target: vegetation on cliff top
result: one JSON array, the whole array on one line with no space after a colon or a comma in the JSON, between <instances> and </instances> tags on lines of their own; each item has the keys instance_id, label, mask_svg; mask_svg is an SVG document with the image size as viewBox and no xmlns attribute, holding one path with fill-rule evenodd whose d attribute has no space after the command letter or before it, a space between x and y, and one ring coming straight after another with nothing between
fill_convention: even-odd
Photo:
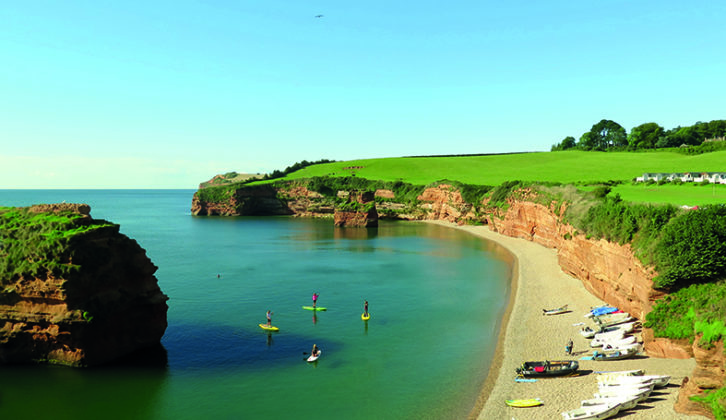
<instances>
[{"instance_id":1,"label":"vegetation on cliff top","mask_svg":"<svg viewBox=\"0 0 726 420\"><path fill-rule=\"evenodd\" d=\"M70 246L71 240L90 231L105 227L119 227L102 220L94 220L74 212L68 211L49 213L35 213L26 208L16 208L0 207L0 285L8 285L21 276L42 277L50 273L56 276L65 275L80 267L71 263Z\"/></svg>"},{"instance_id":2,"label":"vegetation on cliff top","mask_svg":"<svg viewBox=\"0 0 726 420\"><path fill-rule=\"evenodd\" d=\"M593 124L590 130L581 135L578 142L571 136L567 136L559 143L552 146L551 150L556 151L573 149L586 150L627 150L631 151L640 150L670 148L678 148L689 154L701 153L701 145L708 151L726 148L726 144L723 140L726 135L726 120L715 120L708 122L698 122L691 126L681 127L680 126L667 130L654 122L645 123L632 128L631 132L627 133L624 127L612 120L603 119L597 123Z\"/></svg>"}]
</instances>

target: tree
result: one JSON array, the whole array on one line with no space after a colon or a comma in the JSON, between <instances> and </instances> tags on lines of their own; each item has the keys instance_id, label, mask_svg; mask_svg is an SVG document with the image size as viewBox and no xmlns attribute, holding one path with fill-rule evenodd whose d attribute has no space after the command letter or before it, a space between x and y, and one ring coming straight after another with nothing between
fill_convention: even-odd
<instances>
[{"instance_id":1,"label":"tree","mask_svg":"<svg viewBox=\"0 0 726 420\"><path fill-rule=\"evenodd\" d=\"M580 138L578 142L578 147L584 150L593 150L597 149L597 144L596 146L594 137L591 132L585 132Z\"/></svg>"},{"instance_id":2,"label":"tree","mask_svg":"<svg viewBox=\"0 0 726 420\"><path fill-rule=\"evenodd\" d=\"M567 136L566 138L562 140L561 145L562 150L565 150L573 148L576 146L576 142L575 138L571 136Z\"/></svg>"},{"instance_id":3,"label":"tree","mask_svg":"<svg viewBox=\"0 0 726 420\"><path fill-rule=\"evenodd\" d=\"M604 119L592 126L590 132L594 145L594 149L599 150L604 150L613 147L622 147L627 146L627 137L626 130L619 124L611 120L606 120Z\"/></svg>"},{"instance_id":4,"label":"tree","mask_svg":"<svg viewBox=\"0 0 726 420\"><path fill-rule=\"evenodd\" d=\"M561 143L556 144L551 147L551 151L560 151L567 150L573 148L577 145L575 138L571 136L567 136L567 137L560 142Z\"/></svg>"},{"instance_id":5,"label":"tree","mask_svg":"<svg viewBox=\"0 0 726 420\"><path fill-rule=\"evenodd\" d=\"M629 146L634 149L648 149L655 148L658 141L664 134L665 132L664 128L653 122L645 123L633 128L627 138Z\"/></svg>"}]
</instances>

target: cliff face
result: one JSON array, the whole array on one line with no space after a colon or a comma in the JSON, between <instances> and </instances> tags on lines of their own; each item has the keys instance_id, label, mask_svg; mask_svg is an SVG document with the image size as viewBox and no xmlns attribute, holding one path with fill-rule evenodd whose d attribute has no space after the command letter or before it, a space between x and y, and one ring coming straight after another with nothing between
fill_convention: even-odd
<instances>
[{"instance_id":1,"label":"cliff face","mask_svg":"<svg viewBox=\"0 0 726 420\"><path fill-rule=\"evenodd\" d=\"M199 194L195 194L193 198L191 211L193 215L210 216L271 215L289 215L295 213L284 202L278 198L278 190L269 185L263 185L261 186L249 187L233 190L231 194L223 199L213 200L206 200L200 199Z\"/></svg>"},{"instance_id":2,"label":"cliff face","mask_svg":"<svg viewBox=\"0 0 726 420\"><path fill-rule=\"evenodd\" d=\"M629 245L621 245L603 240L592 240L577 234L572 226L562 223L558 215L564 213L564 208L549 208L543 205L529 201L509 201L509 208L502 218L489 216L488 221L493 230L509 236L524 238L557 250L559 263L564 271L582 280L587 289L594 295L610 304L618 307L642 320L651 309L654 301L664 295L653 290L651 280L655 273L650 269L644 267L634 255Z\"/></svg>"},{"instance_id":3,"label":"cliff face","mask_svg":"<svg viewBox=\"0 0 726 420\"><path fill-rule=\"evenodd\" d=\"M119 233L118 225L109 224L71 237L59 263L79 268L60 275L50 270L41 270L42 274L13 276L0 279L4 287L0 295L0 363L35 363L42 362L75 366L90 366L108 363L141 349L158 346L167 326L167 297L160 289L154 274L157 269L137 242ZM91 221L88 205L62 205L30 207L29 212L44 213L73 211Z\"/></svg>"}]
</instances>

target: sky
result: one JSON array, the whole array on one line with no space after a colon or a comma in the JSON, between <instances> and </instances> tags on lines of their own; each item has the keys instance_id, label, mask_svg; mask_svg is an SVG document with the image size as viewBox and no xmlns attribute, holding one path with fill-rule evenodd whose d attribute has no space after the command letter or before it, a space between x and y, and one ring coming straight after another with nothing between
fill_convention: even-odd
<instances>
[{"instance_id":1,"label":"sky","mask_svg":"<svg viewBox=\"0 0 726 420\"><path fill-rule=\"evenodd\" d=\"M519 1L466 0L447 2L258 0L180 1L36 1L2 2L0 16L0 188L194 188L219 172L268 173L303 160L347 160L401 156L546 151L567 136L579 137L601 119L615 120L628 131L642 123L655 122L667 129L726 117L726 2L651 0Z\"/></svg>"}]
</instances>

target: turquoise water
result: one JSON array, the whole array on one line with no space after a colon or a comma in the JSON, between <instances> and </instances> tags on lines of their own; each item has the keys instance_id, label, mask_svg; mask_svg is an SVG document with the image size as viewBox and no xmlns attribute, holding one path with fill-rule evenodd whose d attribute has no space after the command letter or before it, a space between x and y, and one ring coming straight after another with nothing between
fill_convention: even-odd
<instances>
[{"instance_id":1,"label":"turquoise water","mask_svg":"<svg viewBox=\"0 0 726 420\"><path fill-rule=\"evenodd\" d=\"M474 405L495 348L499 323L508 299L511 270L508 255L497 246L457 230L423 223L383 221L378 229L334 229L332 221L282 217L254 218L193 217L189 214L192 190L38 190L26 191L0 190L0 206L27 205L44 202L83 202L92 205L91 216L121 224L121 232L137 240L159 269L156 275L163 291L169 296L168 328L162 342L168 359L165 367L111 367L83 370L60 367L0 367L0 418L106 418L393 419L457 419L465 417ZM273 311L273 324L281 328L279 333L266 333L259 328L268 309ZM322 358L312 365L303 361L314 342L323 350ZM314 315L300 306L311 305L312 292L320 293L318 304L329 309ZM363 300L369 300L371 321L362 322Z\"/></svg>"}]
</instances>

